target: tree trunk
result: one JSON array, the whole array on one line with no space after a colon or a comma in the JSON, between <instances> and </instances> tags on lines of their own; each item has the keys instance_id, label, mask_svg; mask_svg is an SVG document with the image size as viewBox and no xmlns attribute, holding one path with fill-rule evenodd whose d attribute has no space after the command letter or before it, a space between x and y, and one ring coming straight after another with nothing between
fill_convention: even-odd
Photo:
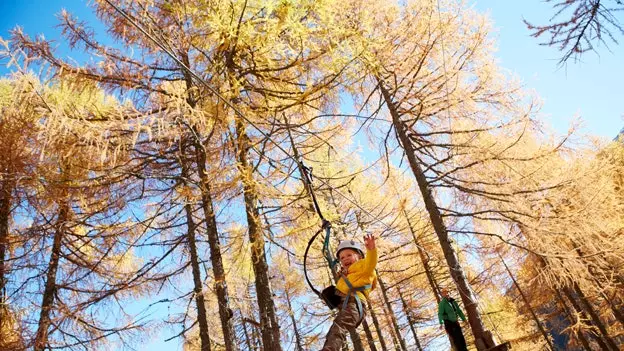
<instances>
[{"instance_id":1,"label":"tree trunk","mask_svg":"<svg viewBox=\"0 0 624 351\"><path fill-rule=\"evenodd\" d=\"M378 338L382 351L388 351L388 349L378 320L370 301L367 301L369 311L375 327Z\"/></svg>"},{"instance_id":2,"label":"tree trunk","mask_svg":"<svg viewBox=\"0 0 624 351\"><path fill-rule=\"evenodd\" d=\"M250 337L249 332L247 328L247 321L243 318L242 322L243 332L244 332L245 340L247 346L247 350L253 351L255 348L252 348L252 343Z\"/></svg>"},{"instance_id":3,"label":"tree trunk","mask_svg":"<svg viewBox=\"0 0 624 351\"><path fill-rule=\"evenodd\" d=\"M553 289L559 301L562 306L562 308L568 319L571 324L575 324L577 322L570 311L563 297L559 291L555 289ZM579 330L573 334L578 338L584 347L586 351L590 351L592 350L587 339L584 334L583 330Z\"/></svg>"},{"instance_id":4,"label":"tree trunk","mask_svg":"<svg viewBox=\"0 0 624 351\"><path fill-rule=\"evenodd\" d=\"M600 335L593 330L594 326L592 320L588 318L586 311L581 307L575 299L573 294L571 290L567 287L563 287L562 289L565 295L572 305L576 312L580 314L582 320L587 320L592 329L589 330L589 334L600 346L602 350L610 350L610 349Z\"/></svg>"},{"instance_id":5,"label":"tree trunk","mask_svg":"<svg viewBox=\"0 0 624 351\"><path fill-rule=\"evenodd\" d=\"M265 253L264 240L259 219L259 212L257 206L257 193L254 184L252 170L248 162L248 158L249 141L242 121L237 117L235 122L238 145L238 152L239 170L243 184L243 191L250 243L251 247L251 254L252 262L255 278L255 285L259 308L262 339L265 351L281 351L279 326L277 320L275 308L269 283L268 266Z\"/></svg>"},{"instance_id":6,"label":"tree trunk","mask_svg":"<svg viewBox=\"0 0 624 351\"><path fill-rule=\"evenodd\" d=\"M457 256L452 247L449 239L447 230L438 207L427 180L416 157L415 151L406 133L405 127L401 120L390 94L385 87L383 82L379 81L379 86L393 120L393 125L395 129L399 140L402 145L409 164L415 177L432 224L437 235L448 266L450 271L451 276L457 285L475 341L476 346L479 351L487 349L495 346L490 333L486 333L486 330L478 310L477 303L472 293Z\"/></svg>"},{"instance_id":7,"label":"tree trunk","mask_svg":"<svg viewBox=\"0 0 624 351\"><path fill-rule=\"evenodd\" d=\"M56 222L52 248L46 276L45 285L42 301L38 326L35 337L34 348L35 351L42 351L47 348L49 327L51 323L51 312L54 306L54 300L57 287L56 282L57 273L60 259L62 242L66 228L66 223L69 217L69 205L67 199L62 199L63 203L60 205L58 217Z\"/></svg>"},{"instance_id":8,"label":"tree trunk","mask_svg":"<svg viewBox=\"0 0 624 351\"><path fill-rule=\"evenodd\" d=\"M410 232L412 235L414 242L417 246L418 252L427 278L431 289L433 294L436 301L436 305L440 305L439 304L441 300L440 295L440 289L436 279L435 278L433 272L429 263L429 258L423 248L416 235L416 234L405 209L403 209L403 213L406 218ZM456 349L453 338L448 333L444 333L447 337L451 346L452 351Z\"/></svg>"},{"instance_id":9,"label":"tree trunk","mask_svg":"<svg viewBox=\"0 0 624 351\"><path fill-rule=\"evenodd\" d=\"M415 343L419 351L423 351L422 347L419 340L417 332L416 325L415 321L413 320L411 311L404 297L402 292L398 286L397 289L400 299L402 303L403 310L407 318L410 329L411 330L414 337Z\"/></svg>"},{"instance_id":10,"label":"tree trunk","mask_svg":"<svg viewBox=\"0 0 624 351\"><path fill-rule=\"evenodd\" d=\"M394 328L393 328L391 329L390 330L390 336L391 336L394 348L395 351L401 351L401 347L397 338L396 332ZM389 317L389 316L391 312L387 312L383 314L386 319L386 323L389 325L392 325L392 323Z\"/></svg>"},{"instance_id":11,"label":"tree trunk","mask_svg":"<svg viewBox=\"0 0 624 351\"><path fill-rule=\"evenodd\" d=\"M195 301L197 310L197 316L201 344L200 351L211 351L211 342L208 327L207 316L203 291L200 266L197 251L195 232L196 225L194 222L192 205L187 202L184 206L187 223L187 228L186 241L189 249L194 288ZM183 159L181 163L182 169L182 173L181 178L184 185L188 176L188 172L187 161ZM185 153L183 148L183 158Z\"/></svg>"},{"instance_id":12,"label":"tree trunk","mask_svg":"<svg viewBox=\"0 0 624 351\"><path fill-rule=\"evenodd\" d=\"M581 249L581 245L574 240L570 239L574 247L577 254L587 268L591 275L591 279L597 287L596 291L597 290L601 296L610 307L616 320L624 327L624 315L622 311L613 303L614 299L608 297L604 292L603 286L600 282L596 277L595 270L585 259L583 253Z\"/></svg>"},{"instance_id":13,"label":"tree trunk","mask_svg":"<svg viewBox=\"0 0 624 351\"><path fill-rule=\"evenodd\" d=\"M375 343L374 338L371 331L367 321L363 319L362 324L366 335L369 348L372 351L377 351L377 349Z\"/></svg>"},{"instance_id":14,"label":"tree trunk","mask_svg":"<svg viewBox=\"0 0 624 351\"><path fill-rule=\"evenodd\" d=\"M500 254L498 254L499 258L504 266L514 285L519 292L526 306L530 312L539 330L550 349L551 350L555 350L555 349L550 339L541 322L538 318L536 314L530 304L526 296L520 287L512 273L503 258Z\"/></svg>"},{"instance_id":15,"label":"tree trunk","mask_svg":"<svg viewBox=\"0 0 624 351\"><path fill-rule=\"evenodd\" d=\"M201 144L201 140L196 140L195 145L197 168L199 175L202 204L206 225L207 234L210 252L210 258L215 281L214 285L219 309L219 314L224 340L226 351L234 351L238 349L235 340L235 335L232 320L232 312L229 306L229 296L226 281L226 277L222 259L220 243L217 228L210 185L206 170L206 155L205 150Z\"/></svg>"},{"instance_id":16,"label":"tree trunk","mask_svg":"<svg viewBox=\"0 0 624 351\"><path fill-rule=\"evenodd\" d=\"M615 351L619 350L619 349L612 337L609 334L606 327L595 310L582 291L576 282L573 283L573 288L581 304L590 316L594 324L599 330L602 336L611 349Z\"/></svg>"},{"instance_id":17,"label":"tree trunk","mask_svg":"<svg viewBox=\"0 0 624 351\"><path fill-rule=\"evenodd\" d=\"M287 289L285 289L286 298L287 302L288 310L291 320L293 327L293 332L295 336L296 346L296 350L299 351L303 351L302 339L299 330L297 326L297 321L292 308L291 299Z\"/></svg>"},{"instance_id":18,"label":"tree trunk","mask_svg":"<svg viewBox=\"0 0 624 351\"><path fill-rule=\"evenodd\" d=\"M221 253L220 245L213 206L212 194L206 169L206 152L201 137L201 132L194 127L191 127L198 176L200 180L200 188L202 204L206 225L210 254L210 258L215 281L214 285L217 298L219 314L226 351L235 351L238 349L235 339L235 335L232 323L232 312L229 306L229 299ZM191 94L194 86L192 77L187 70L182 70L185 80L187 91L189 92L187 96L187 102L191 108L195 108L197 101ZM190 67L190 61L187 53L182 53L181 58L186 67Z\"/></svg>"},{"instance_id":19,"label":"tree trunk","mask_svg":"<svg viewBox=\"0 0 624 351\"><path fill-rule=\"evenodd\" d=\"M389 299L387 295L387 290L385 285L383 281L378 275L378 282L383 298L385 304L388 311L389 317L391 322L399 344L402 351L407 351L407 347L404 339L400 330L396 317Z\"/></svg>"},{"instance_id":20,"label":"tree trunk","mask_svg":"<svg viewBox=\"0 0 624 351\"><path fill-rule=\"evenodd\" d=\"M439 304L440 300L440 295L439 287L435 279L431 268L429 264L429 259L423 249L417 237L406 210L403 208L403 213L407 221L410 232L412 235L414 242L417 247L420 258L427 278L431 289L434 296L437 304Z\"/></svg>"},{"instance_id":21,"label":"tree trunk","mask_svg":"<svg viewBox=\"0 0 624 351\"><path fill-rule=\"evenodd\" d=\"M357 330L350 330L349 333L352 343L353 343L354 351L364 351L363 344L359 335L357 332Z\"/></svg>"},{"instance_id":22,"label":"tree trunk","mask_svg":"<svg viewBox=\"0 0 624 351\"><path fill-rule=\"evenodd\" d=\"M576 282L572 282L572 288L564 285L562 289L565 295L577 311L582 315L583 319L587 320L591 325L599 330L601 335L598 335L593 329L590 335L595 337L596 342L598 342L603 350L618 350L618 348L613 340L608 333L606 328L578 285ZM539 257L539 261L543 267L546 267L548 263L543 257ZM581 304L579 305L574 296L577 296ZM589 314L589 319L587 315L587 314Z\"/></svg>"},{"instance_id":23,"label":"tree trunk","mask_svg":"<svg viewBox=\"0 0 624 351\"><path fill-rule=\"evenodd\" d=\"M0 191L0 329L4 324L4 310L2 309L5 303L6 293L5 286L7 279L7 272L6 253L8 245L9 224L11 205L11 189L10 182L6 181L0 183L1 186Z\"/></svg>"}]
</instances>

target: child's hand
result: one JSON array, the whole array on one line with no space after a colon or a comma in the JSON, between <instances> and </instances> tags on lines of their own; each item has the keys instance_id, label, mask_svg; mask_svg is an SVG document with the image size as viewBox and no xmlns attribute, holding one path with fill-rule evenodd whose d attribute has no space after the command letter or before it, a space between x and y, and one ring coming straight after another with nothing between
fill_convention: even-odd
<instances>
[{"instance_id":1,"label":"child's hand","mask_svg":"<svg viewBox=\"0 0 624 351\"><path fill-rule=\"evenodd\" d=\"M376 248L375 237L371 234L364 236L364 238L365 246L367 250L371 250Z\"/></svg>"}]
</instances>

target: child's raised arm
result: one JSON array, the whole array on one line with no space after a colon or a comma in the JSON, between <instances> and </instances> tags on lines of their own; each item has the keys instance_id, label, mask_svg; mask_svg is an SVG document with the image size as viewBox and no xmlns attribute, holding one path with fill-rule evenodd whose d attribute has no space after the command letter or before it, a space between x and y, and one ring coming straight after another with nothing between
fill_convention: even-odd
<instances>
[{"instance_id":1,"label":"child's raised arm","mask_svg":"<svg viewBox=\"0 0 624 351\"><path fill-rule=\"evenodd\" d=\"M375 237L370 234L364 237L365 246L367 250L365 257L365 271L372 274L374 272L377 262L378 258L378 254L376 248Z\"/></svg>"},{"instance_id":2,"label":"child's raised arm","mask_svg":"<svg viewBox=\"0 0 624 351\"><path fill-rule=\"evenodd\" d=\"M365 246L367 250L371 250L376 248L375 237L371 234L369 234L364 237Z\"/></svg>"}]
</instances>

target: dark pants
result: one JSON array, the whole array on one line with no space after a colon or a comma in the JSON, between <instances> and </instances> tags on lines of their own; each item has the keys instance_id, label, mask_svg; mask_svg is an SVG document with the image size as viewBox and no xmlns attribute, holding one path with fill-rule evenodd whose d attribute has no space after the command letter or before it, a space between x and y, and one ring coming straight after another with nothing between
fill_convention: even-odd
<instances>
[{"instance_id":1,"label":"dark pants","mask_svg":"<svg viewBox=\"0 0 624 351\"><path fill-rule=\"evenodd\" d=\"M455 345L456 351L467 351L466 341L463 335L461 327L458 322L454 322L446 320L444 320L444 326L446 331L453 341L454 345Z\"/></svg>"}]
</instances>

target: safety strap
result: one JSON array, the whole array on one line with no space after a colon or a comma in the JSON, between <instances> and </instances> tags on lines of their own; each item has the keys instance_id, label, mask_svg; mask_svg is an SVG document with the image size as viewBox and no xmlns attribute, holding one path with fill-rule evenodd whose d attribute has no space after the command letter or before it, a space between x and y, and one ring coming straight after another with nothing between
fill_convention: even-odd
<instances>
[{"instance_id":1,"label":"safety strap","mask_svg":"<svg viewBox=\"0 0 624 351\"><path fill-rule=\"evenodd\" d=\"M316 197L312 183L312 168L306 167L303 163L302 158L297 149L292 135L290 130L288 119L284 116L288 134L292 147L294 157L293 158L297 165L305 189L308 195L311 197L314 209L322 222L321 228L309 241L304 254L304 274L307 282L310 287L321 299L327 303L320 292L312 285L307 273L307 258L309 250L316 237L322 232L325 231L325 236L323 242L322 253L333 274L338 261L334 256L330 246L331 228L331 223L325 219L322 212Z\"/></svg>"},{"instance_id":2,"label":"safety strap","mask_svg":"<svg viewBox=\"0 0 624 351\"><path fill-rule=\"evenodd\" d=\"M364 291L371 288L371 284L367 284L363 286L357 287L353 287L352 283L348 279L344 274L342 277L347 285L349 289L347 295L343 301L342 310L343 310L347 307L348 301L351 295L353 295L355 299L359 317L355 325L359 325L363 318L364 314L362 303L357 292Z\"/></svg>"}]
</instances>

